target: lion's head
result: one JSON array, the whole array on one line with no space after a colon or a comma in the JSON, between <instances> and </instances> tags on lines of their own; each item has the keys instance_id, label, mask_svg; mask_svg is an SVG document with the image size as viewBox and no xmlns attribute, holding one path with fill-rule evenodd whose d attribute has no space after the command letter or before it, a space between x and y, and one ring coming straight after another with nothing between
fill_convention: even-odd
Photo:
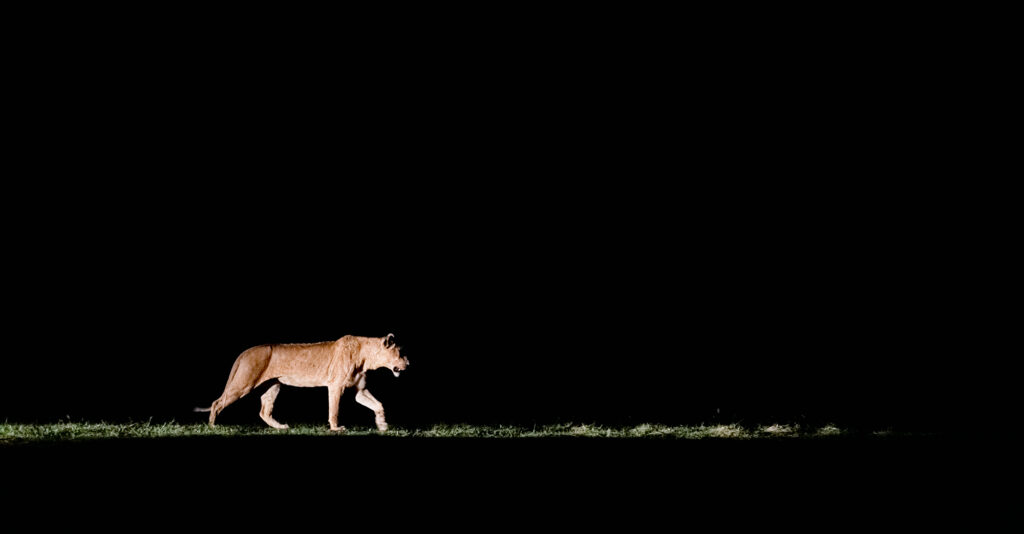
<instances>
[{"instance_id":1,"label":"lion's head","mask_svg":"<svg viewBox=\"0 0 1024 534\"><path fill-rule=\"evenodd\" d=\"M396 344L394 334L389 333L386 337L380 339L380 348L377 354L377 360L375 368L385 367L391 370L395 377L398 377L402 371L406 370L409 365L409 361L407 357L403 357L400 353L401 347Z\"/></svg>"}]
</instances>

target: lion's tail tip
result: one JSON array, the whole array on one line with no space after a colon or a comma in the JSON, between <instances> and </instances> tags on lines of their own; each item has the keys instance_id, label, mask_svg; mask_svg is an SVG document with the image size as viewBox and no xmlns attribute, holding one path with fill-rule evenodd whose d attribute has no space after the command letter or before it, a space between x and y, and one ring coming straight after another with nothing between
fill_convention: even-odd
<instances>
[{"instance_id":1,"label":"lion's tail tip","mask_svg":"<svg viewBox=\"0 0 1024 534\"><path fill-rule=\"evenodd\" d=\"M197 413L202 412L210 412L211 408L210 407L204 408L199 407L195 407L192 411Z\"/></svg>"}]
</instances>

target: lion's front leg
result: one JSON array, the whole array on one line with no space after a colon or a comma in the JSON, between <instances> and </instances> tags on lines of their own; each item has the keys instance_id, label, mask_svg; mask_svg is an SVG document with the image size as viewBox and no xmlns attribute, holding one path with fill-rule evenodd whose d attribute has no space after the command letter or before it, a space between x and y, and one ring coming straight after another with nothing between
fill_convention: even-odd
<instances>
[{"instance_id":1,"label":"lion's front leg","mask_svg":"<svg viewBox=\"0 0 1024 534\"><path fill-rule=\"evenodd\" d=\"M378 400L371 395L369 391L365 389L361 389L356 395L356 401L370 409L375 413L375 422L379 431L384 433L388 427L385 417L383 406Z\"/></svg>"},{"instance_id":2,"label":"lion's front leg","mask_svg":"<svg viewBox=\"0 0 1024 534\"><path fill-rule=\"evenodd\" d=\"M331 431L345 432L345 427L337 425L340 400L345 387L338 386L328 386L329 400L329 426Z\"/></svg>"}]
</instances>

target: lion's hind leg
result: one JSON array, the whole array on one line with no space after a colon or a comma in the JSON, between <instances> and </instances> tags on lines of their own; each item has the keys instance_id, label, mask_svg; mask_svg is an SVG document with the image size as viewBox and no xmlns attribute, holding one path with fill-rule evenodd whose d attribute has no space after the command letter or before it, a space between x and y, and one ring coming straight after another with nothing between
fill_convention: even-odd
<instances>
[{"instance_id":1,"label":"lion's hind leg","mask_svg":"<svg viewBox=\"0 0 1024 534\"><path fill-rule=\"evenodd\" d=\"M276 381L261 397L261 403L260 417L270 426L276 429L289 429L288 425L282 424L276 421L272 416L275 399L279 393L281 384Z\"/></svg>"},{"instance_id":2,"label":"lion's hind leg","mask_svg":"<svg viewBox=\"0 0 1024 534\"><path fill-rule=\"evenodd\" d=\"M214 428L217 415L225 408L246 394L248 390L243 392L235 391L227 391L219 398L214 401L210 408L209 425Z\"/></svg>"},{"instance_id":3,"label":"lion's hind leg","mask_svg":"<svg viewBox=\"0 0 1024 534\"><path fill-rule=\"evenodd\" d=\"M209 423L211 427L215 426L216 417L222 410L234 402L248 394L252 389L260 383L262 375L268 365L271 351L269 346L260 346L245 351L237 358L232 368L228 381L222 394L210 407Z\"/></svg>"}]
</instances>

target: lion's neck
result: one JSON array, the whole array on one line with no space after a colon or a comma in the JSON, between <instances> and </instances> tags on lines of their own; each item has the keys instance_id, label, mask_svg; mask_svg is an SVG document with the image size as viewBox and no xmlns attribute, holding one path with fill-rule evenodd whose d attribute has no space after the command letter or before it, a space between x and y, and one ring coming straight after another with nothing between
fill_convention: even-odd
<instances>
[{"instance_id":1,"label":"lion's neck","mask_svg":"<svg viewBox=\"0 0 1024 534\"><path fill-rule=\"evenodd\" d=\"M358 360L357 365L366 371L371 371L381 367L384 365L380 361L379 351L375 351L367 347L360 352L357 358Z\"/></svg>"}]
</instances>

